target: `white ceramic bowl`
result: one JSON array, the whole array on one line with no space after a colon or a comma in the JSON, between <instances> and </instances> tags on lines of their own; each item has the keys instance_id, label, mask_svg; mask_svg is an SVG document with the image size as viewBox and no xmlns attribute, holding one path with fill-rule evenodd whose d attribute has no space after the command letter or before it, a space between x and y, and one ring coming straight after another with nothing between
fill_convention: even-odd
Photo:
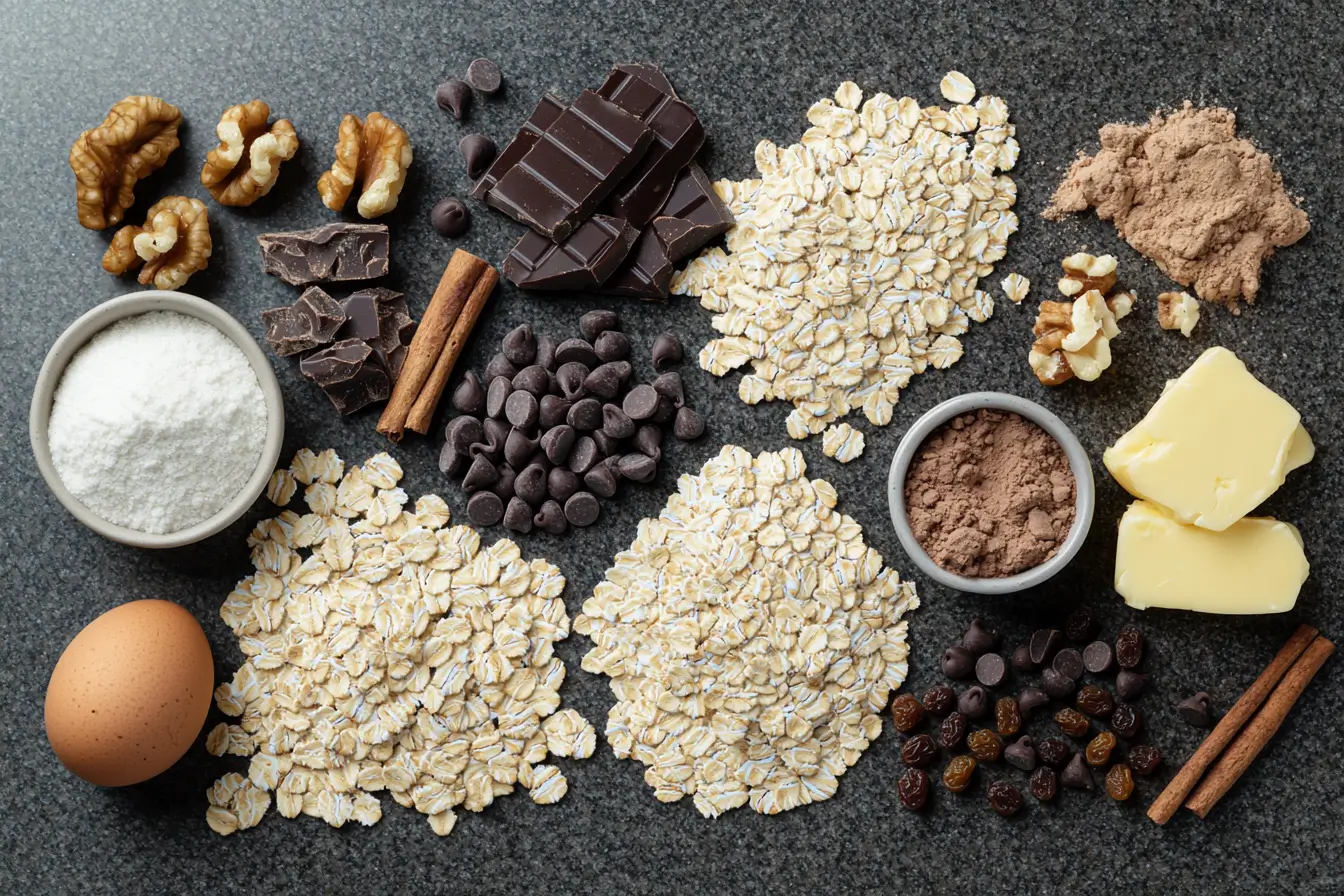
<instances>
[{"instance_id":1,"label":"white ceramic bowl","mask_svg":"<svg viewBox=\"0 0 1344 896\"><path fill-rule=\"evenodd\" d=\"M178 292L147 290L115 298L99 305L82 315L62 333L48 352L38 376L29 414L30 441L40 473L57 499L75 518L105 538L132 546L148 548L171 548L198 542L222 530L242 516L264 490L277 461L283 442L285 419L282 394L270 362L260 346L237 320L215 305L196 297ZM166 534L152 534L111 523L94 514L67 489L55 470L49 450L48 425L55 391L70 359L96 334L119 320L153 311L173 311L205 321L229 337L246 356L257 378L267 406L267 434L257 466L242 492L214 515L188 528Z\"/></svg>"},{"instance_id":2,"label":"white ceramic bowl","mask_svg":"<svg viewBox=\"0 0 1344 896\"><path fill-rule=\"evenodd\" d=\"M888 486L889 503L892 521L904 550L922 572L943 586L960 591L992 595L1005 595L1039 585L1055 575L1071 561L1083 544L1090 528L1095 507L1095 484L1090 460L1080 441L1059 418L1035 402L1006 393L978 392L959 396L937 405L918 419L901 439L890 468ZM957 575L938 566L918 542L910 525L904 498L904 485L909 466L917 451L931 433L954 417L984 408L1014 412L1040 426L1062 446L1076 481L1076 501L1074 522L1064 542L1054 556L1036 567L1013 576L994 578L974 578Z\"/></svg>"}]
</instances>

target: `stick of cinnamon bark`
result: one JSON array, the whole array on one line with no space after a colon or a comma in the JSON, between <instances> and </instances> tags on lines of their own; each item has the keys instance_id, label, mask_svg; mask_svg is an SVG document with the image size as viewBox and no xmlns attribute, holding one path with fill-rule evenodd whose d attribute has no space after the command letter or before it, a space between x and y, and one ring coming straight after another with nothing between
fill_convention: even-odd
<instances>
[{"instance_id":1,"label":"stick of cinnamon bark","mask_svg":"<svg viewBox=\"0 0 1344 896\"><path fill-rule=\"evenodd\" d=\"M1265 700L1292 666L1317 636L1317 629L1301 624L1262 673L1222 718L1217 725L1150 807L1147 814L1157 825L1165 824L1175 813L1209 766L1213 763Z\"/></svg>"},{"instance_id":2,"label":"stick of cinnamon bark","mask_svg":"<svg viewBox=\"0 0 1344 896\"><path fill-rule=\"evenodd\" d=\"M456 321L477 283L488 269L497 276L492 265L462 250L456 250L452 256L413 337L406 360L393 388L392 394L376 428L395 442L400 441L404 432L407 417L436 365Z\"/></svg>"},{"instance_id":3,"label":"stick of cinnamon bark","mask_svg":"<svg viewBox=\"0 0 1344 896\"><path fill-rule=\"evenodd\" d=\"M438 359L413 406L406 421L406 428L421 434L428 433L435 410L468 338L499 279L498 271L493 267L488 267L478 281L465 303L440 354Z\"/></svg>"},{"instance_id":4,"label":"stick of cinnamon bark","mask_svg":"<svg viewBox=\"0 0 1344 896\"><path fill-rule=\"evenodd\" d=\"M1202 819L1242 775L1274 735L1311 680L1336 647L1325 637L1317 637L1290 668L1268 699L1208 773L1185 805Z\"/></svg>"}]
</instances>

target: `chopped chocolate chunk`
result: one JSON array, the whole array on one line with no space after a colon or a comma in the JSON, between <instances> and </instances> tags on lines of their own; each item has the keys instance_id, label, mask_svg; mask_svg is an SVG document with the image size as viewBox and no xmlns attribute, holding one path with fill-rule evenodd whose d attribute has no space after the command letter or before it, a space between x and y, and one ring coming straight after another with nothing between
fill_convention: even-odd
<instances>
[{"instance_id":1,"label":"chopped chocolate chunk","mask_svg":"<svg viewBox=\"0 0 1344 896\"><path fill-rule=\"evenodd\" d=\"M470 63L467 69L465 80L474 89L488 96L497 92L502 87L502 74L498 65L490 59L484 58L477 58Z\"/></svg>"},{"instance_id":2,"label":"chopped chocolate chunk","mask_svg":"<svg viewBox=\"0 0 1344 896\"><path fill-rule=\"evenodd\" d=\"M389 239L387 225L340 223L333 223L305 231L266 233L258 236L263 262L263 272L274 275L292 285L304 285L319 281L343 281L369 279L385 275L388 271Z\"/></svg>"},{"instance_id":3,"label":"chopped chocolate chunk","mask_svg":"<svg viewBox=\"0 0 1344 896\"><path fill-rule=\"evenodd\" d=\"M735 221L730 211L715 191L708 176L698 164L691 164L682 170L668 198L651 224L674 264L694 253L713 239L731 229Z\"/></svg>"},{"instance_id":4,"label":"chopped chocolate chunk","mask_svg":"<svg viewBox=\"0 0 1344 896\"><path fill-rule=\"evenodd\" d=\"M632 249L619 267L606 280L597 291L602 294L652 300L666 300L669 296L674 267L663 246L649 225L640 233Z\"/></svg>"},{"instance_id":5,"label":"chopped chocolate chunk","mask_svg":"<svg viewBox=\"0 0 1344 896\"><path fill-rule=\"evenodd\" d=\"M314 286L307 289L293 305L263 311L261 317L267 328L266 339L278 357L284 357L305 352L328 344L334 340L337 332L346 321L346 315L342 305L319 287Z\"/></svg>"},{"instance_id":6,"label":"chopped chocolate chunk","mask_svg":"<svg viewBox=\"0 0 1344 896\"><path fill-rule=\"evenodd\" d=\"M480 134L468 134L459 140L458 149L464 160L467 174L470 179L476 180L486 172L496 156L497 150L495 143L487 136Z\"/></svg>"},{"instance_id":7,"label":"chopped chocolate chunk","mask_svg":"<svg viewBox=\"0 0 1344 896\"><path fill-rule=\"evenodd\" d=\"M466 205L459 199L455 197L447 197L439 201L433 206L430 216L431 224L440 235L446 238L457 238L466 233L470 226L471 220L470 212Z\"/></svg>"},{"instance_id":8,"label":"chopped chocolate chunk","mask_svg":"<svg viewBox=\"0 0 1344 896\"><path fill-rule=\"evenodd\" d=\"M362 339L341 340L300 360L300 373L320 386L341 415L349 414L374 402L386 400L391 392L391 384L386 371L380 364L372 360L373 351Z\"/></svg>"},{"instance_id":9,"label":"chopped chocolate chunk","mask_svg":"<svg viewBox=\"0 0 1344 896\"><path fill-rule=\"evenodd\" d=\"M407 311L407 305L402 294L382 287L358 290L345 299L342 304L346 320L335 335L338 340L354 338L364 340L373 351L375 357L386 369L394 383L404 362L414 323Z\"/></svg>"}]
</instances>

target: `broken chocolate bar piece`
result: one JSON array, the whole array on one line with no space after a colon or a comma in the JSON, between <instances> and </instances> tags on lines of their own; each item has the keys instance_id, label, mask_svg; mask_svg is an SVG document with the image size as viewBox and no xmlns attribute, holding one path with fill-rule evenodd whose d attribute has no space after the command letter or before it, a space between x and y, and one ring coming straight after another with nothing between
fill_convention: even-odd
<instances>
[{"instance_id":1,"label":"broken chocolate bar piece","mask_svg":"<svg viewBox=\"0 0 1344 896\"><path fill-rule=\"evenodd\" d=\"M548 94L543 96L513 139L494 160L486 171L474 184L470 194L473 199L489 202L487 194L507 172L513 169L536 143L544 131L549 128L566 108L565 101Z\"/></svg>"},{"instance_id":2,"label":"broken chocolate bar piece","mask_svg":"<svg viewBox=\"0 0 1344 896\"><path fill-rule=\"evenodd\" d=\"M664 204L681 170L692 161L704 142L705 131L694 110L675 97L674 91L661 89L660 83L670 85L660 71L655 78L646 71L650 66L639 68L617 66L609 74L597 93L640 120L655 133L654 141L632 172L625 177L603 204L603 213L629 220L633 226L641 228L650 221Z\"/></svg>"},{"instance_id":3,"label":"broken chocolate bar piece","mask_svg":"<svg viewBox=\"0 0 1344 896\"><path fill-rule=\"evenodd\" d=\"M653 300L665 300L669 297L673 265L652 226L646 226L642 232L629 256L613 275L608 278L597 291L606 294Z\"/></svg>"},{"instance_id":4,"label":"broken chocolate bar piece","mask_svg":"<svg viewBox=\"0 0 1344 896\"><path fill-rule=\"evenodd\" d=\"M602 215L594 215L579 226L568 239L557 244L534 232L527 232L511 250L503 265L504 276L520 288L534 290L572 290L595 289L611 276L630 252L639 235L638 231L623 220Z\"/></svg>"},{"instance_id":5,"label":"broken chocolate bar piece","mask_svg":"<svg viewBox=\"0 0 1344 896\"><path fill-rule=\"evenodd\" d=\"M285 357L304 352L331 343L346 321L346 314L341 304L319 287L309 287L293 305L263 311L261 316L267 328L266 339L278 357Z\"/></svg>"},{"instance_id":6,"label":"broken chocolate bar piece","mask_svg":"<svg viewBox=\"0 0 1344 896\"><path fill-rule=\"evenodd\" d=\"M651 84L663 93L675 99L680 99L672 84L657 65L650 63L620 63L613 66L614 70L641 78Z\"/></svg>"},{"instance_id":7,"label":"broken chocolate bar piece","mask_svg":"<svg viewBox=\"0 0 1344 896\"><path fill-rule=\"evenodd\" d=\"M385 369L373 357L373 350L363 340L352 338L339 341L302 359L300 363L300 373L323 389L339 413L346 415L377 401L387 400L391 392L391 382Z\"/></svg>"},{"instance_id":8,"label":"broken chocolate bar piece","mask_svg":"<svg viewBox=\"0 0 1344 896\"><path fill-rule=\"evenodd\" d=\"M715 191L709 177L699 165L691 164L684 169L662 209L652 223L670 258L674 263L694 253L711 240L731 229L735 222L731 213Z\"/></svg>"},{"instance_id":9,"label":"broken chocolate bar piece","mask_svg":"<svg viewBox=\"0 0 1344 896\"><path fill-rule=\"evenodd\" d=\"M382 287L361 290L350 295L342 304L347 320L335 335L338 340L357 339L366 342L373 351L376 360L385 367L391 380L395 382L404 362L411 333L414 326L402 294Z\"/></svg>"},{"instance_id":10,"label":"broken chocolate bar piece","mask_svg":"<svg viewBox=\"0 0 1344 896\"><path fill-rule=\"evenodd\" d=\"M388 271L389 235L386 225L334 223L306 231L261 234L258 239L262 252L263 272L275 275L291 285L304 285L319 281L340 281L368 279L385 275Z\"/></svg>"},{"instance_id":11,"label":"broken chocolate bar piece","mask_svg":"<svg viewBox=\"0 0 1344 896\"><path fill-rule=\"evenodd\" d=\"M562 242L578 227L640 162L654 139L654 132L633 116L591 91L584 91L573 104L562 112L516 165L504 174L487 194L486 202L553 241Z\"/></svg>"}]
</instances>

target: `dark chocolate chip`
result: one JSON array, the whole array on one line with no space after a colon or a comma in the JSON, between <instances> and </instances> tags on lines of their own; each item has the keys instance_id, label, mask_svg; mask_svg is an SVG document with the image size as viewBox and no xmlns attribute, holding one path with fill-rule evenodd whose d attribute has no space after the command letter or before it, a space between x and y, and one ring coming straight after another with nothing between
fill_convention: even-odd
<instances>
[{"instance_id":1,"label":"dark chocolate chip","mask_svg":"<svg viewBox=\"0 0 1344 896\"><path fill-rule=\"evenodd\" d=\"M513 378L512 383L514 389L524 391L538 398L547 394L550 384L551 374L539 365L532 365L523 369Z\"/></svg>"},{"instance_id":2,"label":"dark chocolate chip","mask_svg":"<svg viewBox=\"0 0 1344 896\"><path fill-rule=\"evenodd\" d=\"M990 708L990 702L987 692L978 685L973 685L961 694L958 698L958 711L963 715L972 719L977 719L986 715Z\"/></svg>"},{"instance_id":3,"label":"dark chocolate chip","mask_svg":"<svg viewBox=\"0 0 1344 896\"><path fill-rule=\"evenodd\" d=\"M592 343L604 332L619 329L619 318L616 312L609 310L602 309L591 311L582 315L579 321L579 327L584 339Z\"/></svg>"},{"instance_id":4,"label":"dark chocolate chip","mask_svg":"<svg viewBox=\"0 0 1344 896\"><path fill-rule=\"evenodd\" d=\"M463 414L480 415L484 412L485 406L486 390L474 371L468 371L454 391L452 402L454 408Z\"/></svg>"},{"instance_id":5,"label":"dark chocolate chip","mask_svg":"<svg viewBox=\"0 0 1344 896\"><path fill-rule=\"evenodd\" d=\"M651 385L659 394L671 401L676 408L682 408L685 403L684 386L680 374L674 371L670 371L662 374L655 378Z\"/></svg>"},{"instance_id":6,"label":"dark chocolate chip","mask_svg":"<svg viewBox=\"0 0 1344 896\"><path fill-rule=\"evenodd\" d=\"M586 393L584 383L590 372L591 368L582 362L571 361L562 364L555 372L556 379L564 397L571 401L576 401L584 397Z\"/></svg>"},{"instance_id":7,"label":"dark chocolate chip","mask_svg":"<svg viewBox=\"0 0 1344 896\"><path fill-rule=\"evenodd\" d=\"M1056 654L1052 663L1052 668L1061 675L1075 682L1082 678L1084 671L1084 665L1080 652L1074 648L1063 648Z\"/></svg>"},{"instance_id":8,"label":"dark chocolate chip","mask_svg":"<svg viewBox=\"0 0 1344 896\"><path fill-rule=\"evenodd\" d=\"M642 483L647 483L655 477L657 472L657 462L652 458L643 454L626 454L619 459L618 470L623 478Z\"/></svg>"},{"instance_id":9,"label":"dark chocolate chip","mask_svg":"<svg viewBox=\"0 0 1344 896\"><path fill-rule=\"evenodd\" d=\"M461 486L463 490L469 493L484 489L496 483L498 479L498 471L494 463L487 457L483 455L477 455L473 460L465 475Z\"/></svg>"},{"instance_id":10,"label":"dark chocolate chip","mask_svg":"<svg viewBox=\"0 0 1344 896\"><path fill-rule=\"evenodd\" d=\"M1036 710L1049 705L1051 697L1043 691L1034 687L1024 687L1018 695L1018 702L1019 710L1024 719L1028 719Z\"/></svg>"},{"instance_id":11,"label":"dark chocolate chip","mask_svg":"<svg viewBox=\"0 0 1344 896\"><path fill-rule=\"evenodd\" d=\"M487 391L486 406L486 412L489 417L496 419L503 417L506 403L513 391L511 376L497 376L490 381Z\"/></svg>"},{"instance_id":12,"label":"dark chocolate chip","mask_svg":"<svg viewBox=\"0 0 1344 896\"><path fill-rule=\"evenodd\" d=\"M548 394L540 397L539 404L539 425L543 430L548 429L566 422L572 412L573 404L560 396Z\"/></svg>"},{"instance_id":13,"label":"dark chocolate chip","mask_svg":"<svg viewBox=\"0 0 1344 896\"><path fill-rule=\"evenodd\" d=\"M986 653L977 659L975 674L978 681L986 687L996 687L1003 683L1007 675L1007 665L1002 656L996 653Z\"/></svg>"},{"instance_id":14,"label":"dark chocolate chip","mask_svg":"<svg viewBox=\"0 0 1344 896\"><path fill-rule=\"evenodd\" d=\"M491 526L500 522L504 514L504 502L492 492L486 491L479 491L471 496L467 504L467 515L471 523L476 526Z\"/></svg>"},{"instance_id":15,"label":"dark chocolate chip","mask_svg":"<svg viewBox=\"0 0 1344 896\"><path fill-rule=\"evenodd\" d=\"M544 472L548 472L554 465L547 457L544 451L539 445L537 450L528 461L528 466L535 465L540 466Z\"/></svg>"},{"instance_id":16,"label":"dark chocolate chip","mask_svg":"<svg viewBox=\"0 0 1344 896\"><path fill-rule=\"evenodd\" d=\"M456 452L450 441L445 441L439 457L439 470L447 476L456 476L466 468L466 455Z\"/></svg>"},{"instance_id":17,"label":"dark chocolate chip","mask_svg":"<svg viewBox=\"0 0 1344 896\"><path fill-rule=\"evenodd\" d=\"M547 485L548 474L546 468L538 464L531 464L518 473L514 485L515 493L530 505L535 507L540 505L545 498Z\"/></svg>"},{"instance_id":18,"label":"dark chocolate chip","mask_svg":"<svg viewBox=\"0 0 1344 896\"><path fill-rule=\"evenodd\" d=\"M1035 666L1043 666L1049 664L1062 645L1063 639L1063 633L1056 629L1042 629L1033 633L1029 642L1030 659Z\"/></svg>"},{"instance_id":19,"label":"dark chocolate chip","mask_svg":"<svg viewBox=\"0 0 1344 896\"><path fill-rule=\"evenodd\" d=\"M659 427L649 424L639 426L634 437L633 443L636 449L643 454L656 460L661 456L660 448L663 438L663 432Z\"/></svg>"},{"instance_id":20,"label":"dark chocolate chip","mask_svg":"<svg viewBox=\"0 0 1344 896\"><path fill-rule=\"evenodd\" d=\"M535 363L539 364L548 370L554 372L557 366L555 356L557 344L554 339L548 336L537 337Z\"/></svg>"},{"instance_id":21,"label":"dark chocolate chip","mask_svg":"<svg viewBox=\"0 0 1344 896\"><path fill-rule=\"evenodd\" d=\"M497 153L497 148L493 140L482 134L468 134L459 141L459 151L464 160L467 176L472 180L478 179L486 172Z\"/></svg>"},{"instance_id":22,"label":"dark chocolate chip","mask_svg":"<svg viewBox=\"0 0 1344 896\"><path fill-rule=\"evenodd\" d=\"M563 365L572 362L577 362L585 366L590 370L600 364L600 360L588 342L579 338L571 338L565 340L558 345L556 351L556 360L558 364Z\"/></svg>"},{"instance_id":23,"label":"dark chocolate chip","mask_svg":"<svg viewBox=\"0 0 1344 896\"><path fill-rule=\"evenodd\" d=\"M472 444L479 441L483 438L483 429L479 420L471 416L464 415L453 418L445 428L445 435L446 443L451 446L454 451L460 454L467 454Z\"/></svg>"},{"instance_id":24,"label":"dark chocolate chip","mask_svg":"<svg viewBox=\"0 0 1344 896\"><path fill-rule=\"evenodd\" d=\"M471 107L472 93L469 85L460 79L452 78L441 84L435 92L435 100L439 108L454 115L457 120L462 120Z\"/></svg>"},{"instance_id":25,"label":"dark chocolate chip","mask_svg":"<svg viewBox=\"0 0 1344 896\"><path fill-rule=\"evenodd\" d=\"M1032 660L1030 653L1030 649L1028 645L1019 645L1013 652L1011 658L1011 663L1014 669L1021 672L1026 672L1033 671L1037 668L1037 664Z\"/></svg>"},{"instance_id":26,"label":"dark chocolate chip","mask_svg":"<svg viewBox=\"0 0 1344 896\"><path fill-rule=\"evenodd\" d=\"M499 478L491 490L506 503L515 496L514 484L516 479L516 474L512 467L502 463L498 468Z\"/></svg>"},{"instance_id":27,"label":"dark chocolate chip","mask_svg":"<svg viewBox=\"0 0 1344 896\"><path fill-rule=\"evenodd\" d=\"M526 391L515 390L509 396L505 404L505 418L515 427L530 429L537 424L539 417L539 403L536 396Z\"/></svg>"},{"instance_id":28,"label":"dark chocolate chip","mask_svg":"<svg viewBox=\"0 0 1344 896\"><path fill-rule=\"evenodd\" d=\"M677 412L673 427L673 432L676 438L683 441L693 440L701 436L705 429L705 421L703 416L693 409L683 406Z\"/></svg>"},{"instance_id":29,"label":"dark chocolate chip","mask_svg":"<svg viewBox=\"0 0 1344 896\"><path fill-rule=\"evenodd\" d=\"M962 645L973 654L977 656L994 650L1000 642L1000 635L996 630L983 626L981 619L977 617L972 619L962 639Z\"/></svg>"},{"instance_id":30,"label":"dark chocolate chip","mask_svg":"<svg viewBox=\"0 0 1344 896\"><path fill-rule=\"evenodd\" d=\"M636 429L636 425L625 411L613 404L607 404L602 407L603 419L602 433L613 439L621 439L628 438L633 435ZM604 453L611 453L604 448Z\"/></svg>"},{"instance_id":31,"label":"dark chocolate chip","mask_svg":"<svg viewBox=\"0 0 1344 896\"><path fill-rule=\"evenodd\" d=\"M581 436L576 440L568 460L568 465L573 472L579 475L583 475L589 470L602 458L594 440L588 436Z\"/></svg>"},{"instance_id":32,"label":"dark chocolate chip","mask_svg":"<svg viewBox=\"0 0 1344 896\"><path fill-rule=\"evenodd\" d=\"M537 342L531 326L527 324L521 324L505 335L501 341L501 351L507 359L517 367L522 368L534 363L536 358Z\"/></svg>"},{"instance_id":33,"label":"dark chocolate chip","mask_svg":"<svg viewBox=\"0 0 1344 896\"><path fill-rule=\"evenodd\" d=\"M505 528L516 532L525 533L530 532L533 526L533 513L531 507L523 500L515 496L508 501L503 517L503 524Z\"/></svg>"},{"instance_id":34,"label":"dark chocolate chip","mask_svg":"<svg viewBox=\"0 0 1344 896\"><path fill-rule=\"evenodd\" d=\"M497 353L486 366L482 378L488 386L497 377L503 376L511 381L519 370L501 353Z\"/></svg>"},{"instance_id":35,"label":"dark chocolate chip","mask_svg":"<svg viewBox=\"0 0 1344 896\"><path fill-rule=\"evenodd\" d=\"M621 381L619 369L612 363L604 363L592 370L584 382L585 391L605 399L611 399L615 397L620 389Z\"/></svg>"},{"instance_id":36,"label":"dark chocolate chip","mask_svg":"<svg viewBox=\"0 0 1344 896\"><path fill-rule=\"evenodd\" d=\"M1103 641L1095 641L1083 648L1082 657L1084 668L1089 672L1095 675L1107 673L1112 669L1114 657L1111 646Z\"/></svg>"},{"instance_id":37,"label":"dark chocolate chip","mask_svg":"<svg viewBox=\"0 0 1344 896\"><path fill-rule=\"evenodd\" d=\"M1116 679L1116 693L1122 700L1131 701L1139 697L1146 689L1149 680L1146 674L1123 669L1118 672Z\"/></svg>"},{"instance_id":38,"label":"dark chocolate chip","mask_svg":"<svg viewBox=\"0 0 1344 896\"><path fill-rule=\"evenodd\" d=\"M440 235L446 238L456 238L462 236L470 227L471 219L469 209L461 200L455 197L447 197L439 201L433 206L430 216L432 226Z\"/></svg>"},{"instance_id":39,"label":"dark chocolate chip","mask_svg":"<svg viewBox=\"0 0 1344 896\"><path fill-rule=\"evenodd\" d=\"M549 472L547 490L550 497L562 503L578 491L581 484L577 475L569 469L562 467L556 467Z\"/></svg>"},{"instance_id":40,"label":"dark chocolate chip","mask_svg":"<svg viewBox=\"0 0 1344 896\"><path fill-rule=\"evenodd\" d=\"M678 410L671 400L659 394L657 400L657 406L653 415L649 418L650 422L661 425L671 421Z\"/></svg>"},{"instance_id":41,"label":"dark chocolate chip","mask_svg":"<svg viewBox=\"0 0 1344 896\"><path fill-rule=\"evenodd\" d=\"M548 459L554 464L563 464L567 459L576 439L577 434L574 428L566 424L562 424L549 430L541 437L540 444Z\"/></svg>"},{"instance_id":42,"label":"dark chocolate chip","mask_svg":"<svg viewBox=\"0 0 1344 896\"><path fill-rule=\"evenodd\" d=\"M611 436L600 429L590 433L600 453L604 458L615 457L622 453L620 445L622 440Z\"/></svg>"},{"instance_id":43,"label":"dark chocolate chip","mask_svg":"<svg viewBox=\"0 0 1344 896\"><path fill-rule=\"evenodd\" d=\"M577 430L588 432L601 428L603 424L603 412L601 402L593 398L585 398L574 403L569 410L566 421Z\"/></svg>"},{"instance_id":44,"label":"dark chocolate chip","mask_svg":"<svg viewBox=\"0 0 1344 896\"><path fill-rule=\"evenodd\" d=\"M1210 694L1200 691L1177 704L1176 711L1180 718L1188 725L1199 728L1209 728L1213 722L1213 715Z\"/></svg>"},{"instance_id":45,"label":"dark chocolate chip","mask_svg":"<svg viewBox=\"0 0 1344 896\"><path fill-rule=\"evenodd\" d=\"M1004 748L1003 757L1009 764L1024 771L1031 771L1035 769L1037 762L1036 754L1031 737L1024 735Z\"/></svg>"},{"instance_id":46,"label":"dark chocolate chip","mask_svg":"<svg viewBox=\"0 0 1344 896\"><path fill-rule=\"evenodd\" d=\"M1052 697L1059 699L1064 699L1072 696L1077 687L1076 682L1062 674L1052 667L1042 670L1042 685L1045 692Z\"/></svg>"},{"instance_id":47,"label":"dark chocolate chip","mask_svg":"<svg viewBox=\"0 0 1344 896\"><path fill-rule=\"evenodd\" d=\"M562 506L554 500L546 500L534 518L534 524L539 528L551 534L562 534L567 530L568 526Z\"/></svg>"},{"instance_id":48,"label":"dark chocolate chip","mask_svg":"<svg viewBox=\"0 0 1344 896\"><path fill-rule=\"evenodd\" d=\"M657 412L660 396L651 386L641 383L624 396L622 404L622 411L632 420L645 420L651 418Z\"/></svg>"},{"instance_id":49,"label":"dark chocolate chip","mask_svg":"<svg viewBox=\"0 0 1344 896\"><path fill-rule=\"evenodd\" d=\"M944 675L954 680L961 680L969 678L974 674L975 657L969 650L962 646L956 645L947 649L943 654L941 660L941 668Z\"/></svg>"},{"instance_id":50,"label":"dark chocolate chip","mask_svg":"<svg viewBox=\"0 0 1344 896\"><path fill-rule=\"evenodd\" d=\"M586 527L591 525L597 520L600 513L600 505L596 497L589 492L581 491L572 495L564 504L564 516L569 523L576 527Z\"/></svg>"},{"instance_id":51,"label":"dark chocolate chip","mask_svg":"<svg viewBox=\"0 0 1344 896\"><path fill-rule=\"evenodd\" d=\"M610 362L628 359L631 349L630 339L624 334L615 330L609 330L602 333L593 340L593 350L603 362Z\"/></svg>"},{"instance_id":52,"label":"dark chocolate chip","mask_svg":"<svg viewBox=\"0 0 1344 896\"><path fill-rule=\"evenodd\" d=\"M524 468L537 448L539 443L537 439L529 437L524 430L516 427L510 430L504 445L504 460L515 470L520 470Z\"/></svg>"},{"instance_id":53,"label":"dark chocolate chip","mask_svg":"<svg viewBox=\"0 0 1344 896\"><path fill-rule=\"evenodd\" d=\"M615 494L618 481L610 458L598 463L586 472L583 477L584 484L592 493L605 498L610 498Z\"/></svg>"},{"instance_id":54,"label":"dark chocolate chip","mask_svg":"<svg viewBox=\"0 0 1344 896\"><path fill-rule=\"evenodd\" d=\"M487 418L482 422L483 434L483 441L486 451L493 455L498 455L502 452L511 428L507 422L501 419Z\"/></svg>"},{"instance_id":55,"label":"dark chocolate chip","mask_svg":"<svg viewBox=\"0 0 1344 896\"><path fill-rule=\"evenodd\" d=\"M1060 781L1066 786L1074 789L1085 790L1092 790L1095 786L1093 777L1085 762L1082 754L1076 752L1060 776Z\"/></svg>"},{"instance_id":56,"label":"dark chocolate chip","mask_svg":"<svg viewBox=\"0 0 1344 896\"><path fill-rule=\"evenodd\" d=\"M681 343L671 333L663 333L655 339L651 352L652 363L655 370L660 370L664 365L678 363L683 359L684 353Z\"/></svg>"},{"instance_id":57,"label":"dark chocolate chip","mask_svg":"<svg viewBox=\"0 0 1344 896\"><path fill-rule=\"evenodd\" d=\"M490 59L484 58L477 58L469 64L465 77L466 81L471 87L487 96L495 93L502 87L502 74L498 65Z\"/></svg>"}]
</instances>

